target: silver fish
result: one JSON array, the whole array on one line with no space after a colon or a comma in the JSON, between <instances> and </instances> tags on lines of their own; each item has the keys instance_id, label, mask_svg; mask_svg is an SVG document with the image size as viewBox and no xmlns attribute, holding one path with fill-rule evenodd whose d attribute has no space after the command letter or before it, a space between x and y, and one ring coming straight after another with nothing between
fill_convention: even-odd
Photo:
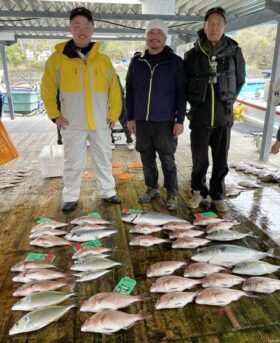
<instances>
[{"instance_id":1,"label":"silver fish","mask_svg":"<svg viewBox=\"0 0 280 343\"><path fill-rule=\"evenodd\" d=\"M211 233L222 229L224 230L231 229L233 226L238 225L241 223L237 221L223 221L216 223L208 224L206 228L206 233Z\"/></svg>"},{"instance_id":2,"label":"silver fish","mask_svg":"<svg viewBox=\"0 0 280 343\"><path fill-rule=\"evenodd\" d=\"M180 261L162 261L164 262L160 262L153 264L148 268L147 273L147 277L156 277L160 276L169 275L173 273L178 269L186 265L186 262Z\"/></svg>"},{"instance_id":3,"label":"silver fish","mask_svg":"<svg viewBox=\"0 0 280 343\"><path fill-rule=\"evenodd\" d=\"M90 271L75 273L74 275L78 277L79 278L75 280L78 282L84 282L94 280L112 271L108 269L109 270L104 270Z\"/></svg>"},{"instance_id":4,"label":"silver fish","mask_svg":"<svg viewBox=\"0 0 280 343\"><path fill-rule=\"evenodd\" d=\"M27 283L24 284L16 290L13 294L13 296L26 296L36 292L47 291L56 290L62 287L67 285L70 281L63 279L58 279L60 280L56 280L36 281L31 281Z\"/></svg>"},{"instance_id":5,"label":"silver fish","mask_svg":"<svg viewBox=\"0 0 280 343\"><path fill-rule=\"evenodd\" d=\"M263 188L262 186L258 184L254 181L247 180L245 181L241 181L237 184L246 188L252 189L259 188Z\"/></svg>"},{"instance_id":6,"label":"silver fish","mask_svg":"<svg viewBox=\"0 0 280 343\"><path fill-rule=\"evenodd\" d=\"M73 245L73 243L68 241L68 240L55 236L44 236L36 238L30 242L30 245L33 245L46 248L58 246L67 245Z\"/></svg>"},{"instance_id":7,"label":"silver fish","mask_svg":"<svg viewBox=\"0 0 280 343\"><path fill-rule=\"evenodd\" d=\"M137 233L146 235L150 235L151 233L158 232L162 231L162 227L151 225L146 225L140 224L142 225L136 225L129 230L130 233Z\"/></svg>"},{"instance_id":8,"label":"silver fish","mask_svg":"<svg viewBox=\"0 0 280 343\"><path fill-rule=\"evenodd\" d=\"M201 280L195 280L186 278L179 276L165 276L158 278L152 285L149 292L156 293L166 293L178 291L184 291L185 289L189 289L195 286L196 285L201 284Z\"/></svg>"},{"instance_id":9,"label":"silver fish","mask_svg":"<svg viewBox=\"0 0 280 343\"><path fill-rule=\"evenodd\" d=\"M45 269L29 269L31 270L26 270L15 276L14 276L12 280L16 282L21 282L26 283L30 281L36 281L49 280L67 277L68 276L64 273L58 271Z\"/></svg>"},{"instance_id":10,"label":"silver fish","mask_svg":"<svg viewBox=\"0 0 280 343\"><path fill-rule=\"evenodd\" d=\"M104 219L88 216L82 216L77 218L76 218L69 223L73 224L82 225L88 224L93 225L109 225L113 223Z\"/></svg>"},{"instance_id":11,"label":"silver fish","mask_svg":"<svg viewBox=\"0 0 280 343\"><path fill-rule=\"evenodd\" d=\"M87 231L102 230L107 229L112 227L107 225L93 224L86 224L84 225L80 225L73 228L72 228L70 232L72 232Z\"/></svg>"},{"instance_id":12,"label":"silver fish","mask_svg":"<svg viewBox=\"0 0 280 343\"><path fill-rule=\"evenodd\" d=\"M103 247L90 247L88 248L83 248L78 250L72 255L72 259L77 259L83 257L85 257L91 255L99 255L107 252L111 252L112 250L111 248Z\"/></svg>"},{"instance_id":13,"label":"silver fish","mask_svg":"<svg viewBox=\"0 0 280 343\"><path fill-rule=\"evenodd\" d=\"M228 189L227 187L226 192L225 196L227 197L230 197L239 195L242 191L241 189L233 188Z\"/></svg>"},{"instance_id":14,"label":"silver fish","mask_svg":"<svg viewBox=\"0 0 280 343\"><path fill-rule=\"evenodd\" d=\"M67 306L49 306L36 310L29 312L16 322L9 332L9 335L13 335L21 333L34 331L40 329L57 320L61 318L65 314L72 308L76 306L72 304Z\"/></svg>"},{"instance_id":15,"label":"silver fish","mask_svg":"<svg viewBox=\"0 0 280 343\"><path fill-rule=\"evenodd\" d=\"M76 260L75 263L71 266L70 270L81 271L95 271L99 270L108 269L116 266L121 265L121 263L105 258L93 258L86 257Z\"/></svg>"},{"instance_id":16,"label":"silver fish","mask_svg":"<svg viewBox=\"0 0 280 343\"><path fill-rule=\"evenodd\" d=\"M244 233L233 230L228 230L222 229L209 233L210 234L206 235L206 239L214 240L219 241L230 241L242 239L249 236L250 237L257 237L251 234L253 233Z\"/></svg>"},{"instance_id":17,"label":"silver fish","mask_svg":"<svg viewBox=\"0 0 280 343\"><path fill-rule=\"evenodd\" d=\"M206 226L210 224L218 223L224 221L224 220L220 218L207 217L204 217L196 219L193 221L193 225L198 226Z\"/></svg>"},{"instance_id":18,"label":"silver fish","mask_svg":"<svg viewBox=\"0 0 280 343\"><path fill-rule=\"evenodd\" d=\"M244 278L229 274L221 273L214 273L202 279L202 287L231 287L239 284L245 280Z\"/></svg>"},{"instance_id":19,"label":"silver fish","mask_svg":"<svg viewBox=\"0 0 280 343\"><path fill-rule=\"evenodd\" d=\"M15 264L12 268L11 266L11 271L18 272L20 272L24 271L28 269L42 269L55 268L57 267L53 264L47 261L30 261L26 260Z\"/></svg>"},{"instance_id":20,"label":"silver fish","mask_svg":"<svg viewBox=\"0 0 280 343\"><path fill-rule=\"evenodd\" d=\"M260 261L249 261L247 262L243 262L236 265L233 270L233 273L249 275L262 275L272 273L280 269L280 265L274 265L266 262Z\"/></svg>"},{"instance_id":21,"label":"silver fish","mask_svg":"<svg viewBox=\"0 0 280 343\"><path fill-rule=\"evenodd\" d=\"M124 312L118 311L103 311L95 314L88 319L86 321L82 326L81 329L82 332L93 332L110 335L122 329L128 329L138 321L148 319L149 315L145 311L141 311L137 314L129 314Z\"/></svg>"},{"instance_id":22,"label":"silver fish","mask_svg":"<svg viewBox=\"0 0 280 343\"><path fill-rule=\"evenodd\" d=\"M41 291L43 292L34 293L23 298L18 301L17 303L12 306L12 310L27 311L31 311L42 307L55 305L60 303L75 295L74 293L64 293L56 291Z\"/></svg>"},{"instance_id":23,"label":"silver fish","mask_svg":"<svg viewBox=\"0 0 280 343\"><path fill-rule=\"evenodd\" d=\"M185 248L192 249L208 244L210 241L206 239L200 238L177 238L172 244L172 248L176 249L179 248Z\"/></svg>"},{"instance_id":24,"label":"silver fish","mask_svg":"<svg viewBox=\"0 0 280 343\"><path fill-rule=\"evenodd\" d=\"M207 262L224 266L228 267L233 266L241 262L257 260L270 256L270 257L279 258L273 255L271 249L267 252L263 252L241 246L235 245L224 245L216 245L206 248L202 251L191 257L192 260L200 262Z\"/></svg>"},{"instance_id":25,"label":"silver fish","mask_svg":"<svg viewBox=\"0 0 280 343\"><path fill-rule=\"evenodd\" d=\"M178 238L189 238L198 237L204 234L204 232L200 230L186 229L188 230L177 230L173 231L169 234L169 238L171 239Z\"/></svg>"},{"instance_id":26,"label":"silver fish","mask_svg":"<svg viewBox=\"0 0 280 343\"><path fill-rule=\"evenodd\" d=\"M131 240L129 243L130 246L138 246L149 247L158 244L164 243L168 243L170 242L169 240L156 237L152 236L147 236L149 235L144 236L140 235L142 236L138 236Z\"/></svg>"},{"instance_id":27,"label":"silver fish","mask_svg":"<svg viewBox=\"0 0 280 343\"><path fill-rule=\"evenodd\" d=\"M201 263L197 262L199 263L193 263L186 267L184 271L184 277L192 277L199 278L207 276L214 273L218 272L222 270L224 271L227 270L223 267L219 265L212 264L206 263Z\"/></svg>"},{"instance_id":28,"label":"silver fish","mask_svg":"<svg viewBox=\"0 0 280 343\"><path fill-rule=\"evenodd\" d=\"M75 232L69 233L66 235L65 236L66 239L71 241L82 242L86 242L86 241L99 239L101 238L110 236L118 232L117 230L110 230L108 229L106 230L82 231Z\"/></svg>"},{"instance_id":29,"label":"silver fish","mask_svg":"<svg viewBox=\"0 0 280 343\"><path fill-rule=\"evenodd\" d=\"M59 229L54 229L48 228L41 231L38 231L30 234L29 238L31 238L31 239L43 236L60 236L64 235L68 233L68 231L64 231Z\"/></svg>"},{"instance_id":30,"label":"silver fish","mask_svg":"<svg viewBox=\"0 0 280 343\"><path fill-rule=\"evenodd\" d=\"M159 310L160 309L182 308L188 304L188 303L192 302L197 294L197 292L171 292L173 293L168 293L161 296L157 301L155 305L155 308Z\"/></svg>"},{"instance_id":31,"label":"silver fish","mask_svg":"<svg viewBox=\"0 0 280 343\"><path fill-rule=\"evenodd\" d=\"M196 304L201 304L219 306L223 306L227 305L233 301L239 300L238 299L243 296L253 297L255 297L243 291L228 288L216 287L211 287L203 290L199 292L195 300Z\"/></svg>"},{"instance_id":32,"label":"silver fish","mask_svg":"<svg viewBox=\"0 0 280 343\"><path fill-rule=\"evenodd\" d=\"M280 280L266 277L250 277L243 283L242 288L245 291L249 291L263 293L269 294L277 290L280 290Z\"/></svg>"},{"instance_id":33,"label":"silver fish","mask_svg":"<svg viewBox=\"0 0 280 343\"><path fill-rule=\"evenodd\" d=\"M118 292L104 292L96 294L85 301L81 306L80 311L85 312L98 312L106 310L115 310L126 307L136 302L148 300L148 295L144 294L134 296L130 295L126 295Z\"/></svg>"},{"instance_id":34,"label":"silver fish","mask_svg":"<svg viewBox=\"0 0 280 343\"><path fill-rule=\"evenodd\" d=\"M68 226L68 224L66 223L59 222L52 220L47 222L38 224L31 229L31 233L38 232L36 231L41 231L45 229L55 229L61 227Z\"/></svg>"},{"instance_id":35,"label":"silver fish","mask_svg":"<svg viewBox=\"0 0 280 343\"><path fill-rule=\"evenodd\" d=\"M131 214L121 217L124 222L136 224L149 224L157 226L159 226L172 222L179 222L188 223L186 220L169 215L158 212L145 212L143 213Z\"/></svg>"}]
</instances>

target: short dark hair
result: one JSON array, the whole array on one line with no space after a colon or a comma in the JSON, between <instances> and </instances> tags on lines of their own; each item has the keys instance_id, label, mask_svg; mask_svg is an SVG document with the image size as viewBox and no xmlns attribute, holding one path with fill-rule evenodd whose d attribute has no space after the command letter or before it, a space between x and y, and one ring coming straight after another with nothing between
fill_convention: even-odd
<instances>
[{"instance_id":1,"label":"short dark hair","mask_svg":"<svg viewBox=\"0 0 280 343\"><path fill-rule=\"evenodd\" d=\"M90 10L84 7L75 7L70 13L70 21L75 17L79 15L82 16L86 17L89 21L93 22L93 19L92 14Z\"/></svg>"},{"instance_id":2,"label":"short dark hair","mask_svg":"<svg viewBox=\"0 0 280 343\"><path fill-rule=\"evenodd\" d=\"M225 10L221 7L212 7L214 8L210 8L206 13L205 16L204 21L207 21L207 19L211 14L215 13L219 14L224 18L225 22L227 22L226 18L226 14Z\"/></svg>"}]
</instances>

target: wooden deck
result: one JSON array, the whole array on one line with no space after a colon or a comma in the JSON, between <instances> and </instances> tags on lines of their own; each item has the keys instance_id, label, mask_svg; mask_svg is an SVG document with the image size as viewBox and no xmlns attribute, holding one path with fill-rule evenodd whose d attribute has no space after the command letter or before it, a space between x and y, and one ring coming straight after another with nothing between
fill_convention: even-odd
<instances>
[{"instance_id":1,"label":"wooden deck","mask_svg":"<svg viewBox=\"0 0 280 343\"><path fill-rule=\"evenodd\" d=\"M143 179L142 170L133 166L133 162L140 162L139 155L136 151L128 151L125 146L118 146L113 153L113 163L120 164L119 168L123 174L128 174L129 179L120 179L119 174L115 176L118 193L123 200L121 206L108 205L100 201L96 188L95 178L84 177L82 184L81 195L77 211L65 216L60 210L62 186L62 178L45 179L41 177L38 158L43 146L49 143L56 134L55 126L43 116L24 118L18 118L14 121L4 119L4 123L20 154L18 159L0 168L4 170L31 170L32 174L25 177L25 182L13 188L0 190L0 291L1 316L0 321L0 342L57 343L117 342L142 343L175 342L216 343L255 342L280 342L280 291L253 299L244 297L239 301L222 308L189 304L183 309L157 311L154 307L158 294L151 294L148 301L131 306L126 310L132 314L144 309L152 316L149 320L140 322L128 330L109 336L80 332L81 325L91 314L79 312L79 307L73 309L60 320L38 331L9 337L8 333L13 324L25 313L11 311L12 305L19 299L12 296L13 291L20 285L12 281L14 273L9 270L16 263L24 259L29 252L37 251L56 254L55 264L62 267L66 271L70 269L73 250L70 246L48 249L32 248L29 244L29 234L37 219L43 217L49 217L68 223L71 219L97 210L105 219L114 221L119 233L110 238L101 240L105 245L116 247L111 258L122 263L121 267L95 281L79 284L76 290L77 296L76 301L79 306L83 300L100 291L111 291L122 277L127 276L136 279L137 285L133 294L148 293L152 280L146 278L146 272L149 265L155 262L167 260L190 260L191 250L172 250L167 244L148 248L132 247L127 244L133 235L128 234L130 224L124 224L121 220L121 212L123 208L133 208L168 213L164 206L165 192L162 188L162 198L143 206L138 203L138 195L145 189ZM247 238L238 243L263 251L274 248L276 255L280 255L280 234L279 226L280 198L278 185L264 184L264 188L260 190L244 192L238 197L227 201L231 210L224 217L241 221L240 230L251 231L260 239ZM191 167L191 159L188 130L186 134L180 137L176 159L178 168L179 186L179 209L173 214L192 221L192 212L185 206L190 194L189 184ZM229 162L242 161L258 161L258 153L251 143L251 139L233 130ZM280 156L273 156L267 165L279 166ZM88 157L85 171L90 171L91 162ZM280 262L270 258L268 262L276 264ZM237 178L242 176L234 173ZM160 180L162 186L162 174Z\"/></svg>"}]
</instances>

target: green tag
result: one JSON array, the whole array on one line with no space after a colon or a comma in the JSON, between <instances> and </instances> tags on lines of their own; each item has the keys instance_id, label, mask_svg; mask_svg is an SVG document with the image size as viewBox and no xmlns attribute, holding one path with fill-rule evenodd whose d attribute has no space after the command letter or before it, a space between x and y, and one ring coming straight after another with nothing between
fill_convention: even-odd
<instances>
[{"instance_id":1,"label":"green tag","mask_svg":"<svg viewBox=\"0 0 280 343\"><path fill-rule=\"evenodd\" d=\"M129 278L129 277L126 277L122 278L116 286L115 285L114 291L117 291L121 293L129 295L132 291L136 285L136 280L132 279Z\"/></svg>"},{"instance_id":2,"label":"green tag","mask_svg":"<svg viewBox=\"0 0 280 343\"><path fill-rule=\"evenodd\" d=\"M210 218L208 217L214 218L218 217L216 213L212 212L202 212L200 213L195 213L194 215L196 219L198 219L206 217Z\"/></svg>"},{"instance_id":3,"label":"green tag","mask_svg":"<svg viewBox=\"0 0 280 343\"><path fill-rule=\"evenodd\" d=\"M35 222L39 224L42 223L47 223L45 222L55 221L53 219L44 217L42 218L40 218Z\"/></svg>"},{"instance_id":4,"label":"green tag","mask_svg":"<svg viewBox=\"0 0 280 343\"><path fill-rule=\"evenodd\" d=\"M102 242L99 240L90 240L92 241L88 241L83 243L79 243L77 242L73 243L73 247L75 251L81 250L81 249L85 248L96 247L100 247L102 246Z\"/></svg>"},{"instance_id":5,"label":"green tag","mask_svg":"<svg viewBox=\"0 0 280 343\"><path fill-rule=\"evenodd\" d=\"M99 240L90 240L92 241L88 241L81 244L84 248L95 247L100 247L102 246L102 242Z\"/></svg>"},{"instance_id":6,"label":"green tag","mask_svg":"<svg viewBox=\"0 0 280 343\"><path fill-rule=\"evenodd\" d=\"M86 215L90 217L101 218L101 217L99 213L100 212L92 212Z\"/></svg>"},{"instance_id":7,"label":"green tag","mask_svg":"<svg viewBox=\"0 0 280 343\"><path fill-rule=\"evenodd\" d=\"M122 210L122 214L128 215L130 214L134 214L143 213L145 212L141 210L133 209L126 208Z\"/></svg>"},{"instance_id":8,"label":"green tag","mask_svg":"<svg viewBox=\"0 0 280 343\"><path fill-rule=\"evenodd\" d=\"M54 261L55 257L55 255L51 254L34 253L30 253L26 258L27 261L47 261L52 263Z\"/></svg>"}]
</instances>

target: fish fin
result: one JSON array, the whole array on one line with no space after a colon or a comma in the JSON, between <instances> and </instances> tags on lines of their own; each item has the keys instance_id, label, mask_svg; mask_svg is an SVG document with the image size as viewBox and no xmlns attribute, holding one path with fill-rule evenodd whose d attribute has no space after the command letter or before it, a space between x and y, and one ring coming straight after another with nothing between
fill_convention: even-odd
<instances>
[{"instance_id":1,"label":"fish fin","mask_svg":"<svg viewBox=\"0 0 280 343\"><path fill-rule=\"evenodd\" d=\"M140 320L150 319L151 317L152 316L148 313L147 312L146 310L142 310L138 313L139 317L139 321Z\"/></svg>"},{"instance_id":2,"label":"fish fin","mask_svg":"<svg viewBox=\"0 0 280 343\"><path fill-rule=\"evenodd\" d=\"M247 236L250 237L258 239L261 237L258 236L253 234L253 232L249 232Z\"/></svg>"},{"instance_id":3,"label":"fish fin","mask_svg":"<svg viewBox=\"0 0 280 343\"><path fill-rule=\"evenodd\" d=\"M141 294L137 296L139 301L145 301L149 299L150 299L149 295L145 293L144 293L142 294Z\"/></svg>"},{"instance_id":4,"label":"fish fin","mask_svg":"<svg viewBox=\"0 0 280 343\"><path fill-rule=\"evenodd\" d=\"M259 296L254 294L253 292L244 292L246 296L250 297L251 298L259 298Z\"/></svg>"},{"instance_id":5,"label":"fish fin","mask_svg":"<svg viewBox=\"0 0 280 343\"><path fill-rule=\"evenodd\" d=\"M230 267L231 265L232 264L228 263L220 257L216 256L214 257L209 259L208 263L213 264L219 265L227 267Z\"/></svg>"},{"instance_id":6,"label":"fish fin","mask_svg":"<svg viewBox=\"0 0 280 343\"><path fill-rule=\"evenodd\" d=\"M274 255L274 250L276 249L272 248L267 251L267 256L277 259L280 259L280 256L278 256Z\"/></svg>"}]
</instances>

